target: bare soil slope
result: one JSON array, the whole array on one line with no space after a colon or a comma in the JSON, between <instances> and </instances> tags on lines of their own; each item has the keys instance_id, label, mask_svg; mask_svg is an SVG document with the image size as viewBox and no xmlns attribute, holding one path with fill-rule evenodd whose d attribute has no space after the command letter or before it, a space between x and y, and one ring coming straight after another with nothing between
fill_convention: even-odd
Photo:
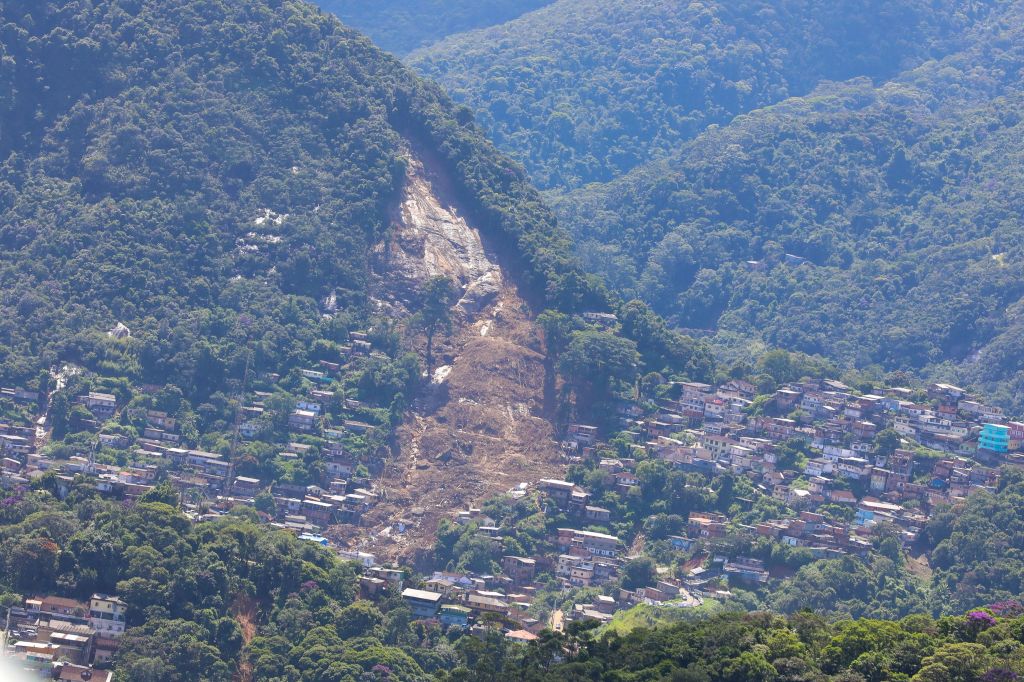
<instances>
[{"instance_id":1,"label":"bare soil slope","mask_svg":"<svg viewBox=\"0 0 1024 682\"><path fill-rule=\"evenodd\" d=\"M553 428L544 411L544 355L531 312L475 228L466 221L450 198L445 179L410 151L409 178L403 200L395 212L392 236L379 247L375 267L380 276L380 302L399 318L408 318L415 288L431 275L444 274L458 282L464 294L453 312L456 321L451 339L435 340L437 361L427 390L399 430L397 451L378 484L383 500L364 519L356 538L349 537L349 545L376 554L379 560L401 559L428 566L438 522L458 511L523 483L559 474L563 467Z\"/></svg>"}]
</instances>

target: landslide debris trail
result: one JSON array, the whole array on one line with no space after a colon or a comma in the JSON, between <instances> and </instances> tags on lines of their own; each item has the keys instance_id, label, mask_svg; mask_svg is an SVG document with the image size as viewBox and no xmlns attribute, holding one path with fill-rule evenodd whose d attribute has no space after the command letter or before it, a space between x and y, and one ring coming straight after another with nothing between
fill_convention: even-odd
<instances>
[{"instance_id":1,"label":"landslide debris trail","mask_svg":"<svg viewBox=\"0 0 1024 682\"><path fill-rule=\"evenodd\" d=\"M417 288L429 277L441 274L454 279L464 292L453 313L455 320L452 338L435 340L438 365L430 386L397 431L398 450L381 477L383 501L367 514L354 538L350 529L339 529L339 537L352 547L377 554L378 561L401 558L421 564L428 559L440 520L525 482L560 474L563 467L553 428L544 411L544 360L540 338L531 312L475 227L469 224L452 200L446 180L424 156L411 151L404 196L394 213L390 237L378 247L374 267L378 277L378 299L398 318L409 316Z\"/></svg>"}]
</instances>

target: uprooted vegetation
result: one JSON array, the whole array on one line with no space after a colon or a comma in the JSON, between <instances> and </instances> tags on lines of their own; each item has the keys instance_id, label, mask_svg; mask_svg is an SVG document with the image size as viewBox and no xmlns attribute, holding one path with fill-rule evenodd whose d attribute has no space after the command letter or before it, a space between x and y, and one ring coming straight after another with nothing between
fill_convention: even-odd
<instances>
[{"instance_id":1,"label":"uprooted vegetation","mask_svg":"<svg viewBox=\"0 0 1024 682\"><path fill-rule=\"evenodd\" d=\"M459 293L458 302L452 307L452 335L438 340L429 385L398 429L394 451L379 480L381 503L365 516L355 545L384 557L422 560L433 543L438 522L456 511L527 482L559 472L562 466L553 427L545 407L545 359L540 336L529 308L482 239L452 201L443 175L427 160L410 152L408 179L388 239L376 249L380 305L394 317L408 322L416 312L420 288L430 277L443 276L455 282ZM426 341L410 327L406 334L413 345L423 350Z\"/></svg>"}]
</instances>

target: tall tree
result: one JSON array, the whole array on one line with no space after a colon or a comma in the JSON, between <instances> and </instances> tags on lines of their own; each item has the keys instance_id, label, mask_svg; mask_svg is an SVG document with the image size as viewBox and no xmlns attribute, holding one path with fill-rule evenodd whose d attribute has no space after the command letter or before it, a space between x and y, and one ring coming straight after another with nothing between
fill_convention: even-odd
<instances>
[{"instance_id":1,"label":"tall tree","mask_svg":"<svg viewBox=\"0 0 1024 682\"><path fill-rule=\"evenodd\" d=\"M640 359L636 343L607 332L591 330L574 332L560 363L562 371L575 394L578 409L585 412L595 405L604 402L609 396L611 388L619 381L632 381L637 375Z\"/></svg>"},{"instance_id":2,"label":"tall tree","mask_svg":"<svg viewBox=\"0 0 1024 682\"><path fill-rule=\"evenodd\" d=\"M433 368L433 344L435 336L439 331L450 335L452 324L452 306L458 301L459 291L455 283L450 279L444 276L434 276L427 280L423 287L421 308L412 321L414 327L423 331L426 335L426 358L428 375Z\"/></svg>"}]
</instances>

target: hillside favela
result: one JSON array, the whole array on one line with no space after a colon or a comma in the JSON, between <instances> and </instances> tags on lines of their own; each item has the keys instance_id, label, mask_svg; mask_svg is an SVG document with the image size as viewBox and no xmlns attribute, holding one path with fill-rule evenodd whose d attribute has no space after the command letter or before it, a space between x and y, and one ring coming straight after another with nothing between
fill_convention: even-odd
<instances>
[{"instance_id":1,"label":"hillside favela","mask_svg":"<svg viewBox=\"0 0 1024 682\"><path fill-rule=\"evenodd\" d=\"M1024 0L0 0L0 682L1014 682L1024 673Z\"/></svg>"}]
</instances>

